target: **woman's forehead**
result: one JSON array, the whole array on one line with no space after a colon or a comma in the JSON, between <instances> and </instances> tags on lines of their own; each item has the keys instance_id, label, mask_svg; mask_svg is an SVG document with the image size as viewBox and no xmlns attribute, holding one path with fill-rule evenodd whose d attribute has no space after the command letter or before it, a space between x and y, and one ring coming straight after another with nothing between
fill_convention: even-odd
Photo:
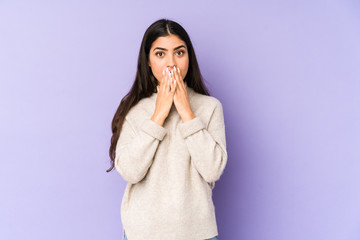
<instances>
[{"instance_id":1,"label":"woman's forehead","mask_svg":"<svg viewBox=\"0 0 360 240\"><path fill-rule=\"evenodd\" d=\"M182 45L185 47L186 47L186 45L184 41L176 35L171 34L171 35L159 37L152 43L152 47L150 48L157 48L157 47L161 48L172 49L177 48Z\"/></svg>"}]
</instances>

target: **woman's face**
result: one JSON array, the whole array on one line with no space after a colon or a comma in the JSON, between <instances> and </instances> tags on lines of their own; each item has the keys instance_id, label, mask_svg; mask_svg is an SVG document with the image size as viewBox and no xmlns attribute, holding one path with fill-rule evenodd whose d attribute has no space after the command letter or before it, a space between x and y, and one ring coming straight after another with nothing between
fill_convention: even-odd
<instances>
[{"instance_id":1,"label":"woman's face","mask_svg":"<svg viewBox=\"0 0 360 240\"><path fill-rule=\"evenodd\" d=\"M162 37L158 37L152 44L149 54L149 63L148 63L151 68L153 74L158 81L159 85L161 79L163 75L162 74L163 70L169 67L169 70L175 66L180 69L181 77L182 75L183 80L188 72L189 60L187 49L185 42L175 35L171 34L172 35Z\"/></svg>"}]
</instances>

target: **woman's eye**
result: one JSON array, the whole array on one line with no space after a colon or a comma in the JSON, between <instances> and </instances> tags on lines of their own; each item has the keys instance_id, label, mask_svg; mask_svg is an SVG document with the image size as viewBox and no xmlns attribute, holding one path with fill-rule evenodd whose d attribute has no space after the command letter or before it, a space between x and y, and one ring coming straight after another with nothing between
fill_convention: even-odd
<instances>
[{"instance_id":1,"label":"woman's eye","mask_svg":"<svg viewBox=\"0 0 360 240\"><path fill-rule=\"evenodd\" d=\"M176 54L181 56L182 54L183 56L184 52L182 49L181 51L177 51Z\"/></svg>"},{"instance_id":2,"label":"woman's eye","mask_svg":"<svg viewBox=\"0 0 360 240\"><path fill-rule=\"evenodd\" d=\"M156 55L157 56L161 57L165 55L164 54L163 52L157 52Z\"/></svg>"}]
</instances>

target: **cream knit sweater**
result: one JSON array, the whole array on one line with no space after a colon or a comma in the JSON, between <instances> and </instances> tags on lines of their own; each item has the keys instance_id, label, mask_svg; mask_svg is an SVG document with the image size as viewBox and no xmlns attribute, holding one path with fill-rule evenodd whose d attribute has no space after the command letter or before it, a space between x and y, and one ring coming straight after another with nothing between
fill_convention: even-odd
<instances>
[{"instance_id":1,"label":"cream knit sweater","mask_svg":"<svg viewBox=\"0 0 360 240\"><path fill-rule=\"evenodd\" d=\"M192 110L196 117L184 123L173 105L167 118L162 126L151 120L155 108L157 93L153 93L150 97L142 99L129 111L125 119L116 149L115 167L120 174L128 183L123 196L121 207L121 219L124 230L129 240L201 240L215 237L218 233L212 196L212 190L223 172L227 162L226 139L222 103L214 97L200 94L186 85L187 90Z\"/></svg>"}]
</instances>

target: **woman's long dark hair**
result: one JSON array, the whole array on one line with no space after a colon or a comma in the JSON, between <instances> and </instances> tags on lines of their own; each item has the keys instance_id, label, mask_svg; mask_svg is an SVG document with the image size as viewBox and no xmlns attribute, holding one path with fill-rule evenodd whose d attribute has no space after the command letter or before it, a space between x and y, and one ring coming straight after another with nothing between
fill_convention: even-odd
<instances>
[{"instance_id":1,"label":"woman's long dark hair","mask_svg":"<svg viewBox=\"0 0 360 240\"><path fill-rule=\"evenodd\" d=\"M193 47L189 37L184 28L176 22L166 19L160 19L148 27L143 37L138 58L137 71L135 80L129 92L122 99L112 121L111 129L113 134L111 138L111 143L109 151L109 155L111 160L111 167L106 172L111 171L115 165L115 157L116 147L125 117L131 108L135 105L142 99L150 96L157 91L157 81L153 75L148 63L149 57L149 52L153 42L159 37L166 36L172 34L177 36L185 42L188 52L189 62L189 66L187 74L184 80L184 82L196 92L206 95L210 95L208 90L203 82L203 81Z\"/></svg>"}]
</instances>

